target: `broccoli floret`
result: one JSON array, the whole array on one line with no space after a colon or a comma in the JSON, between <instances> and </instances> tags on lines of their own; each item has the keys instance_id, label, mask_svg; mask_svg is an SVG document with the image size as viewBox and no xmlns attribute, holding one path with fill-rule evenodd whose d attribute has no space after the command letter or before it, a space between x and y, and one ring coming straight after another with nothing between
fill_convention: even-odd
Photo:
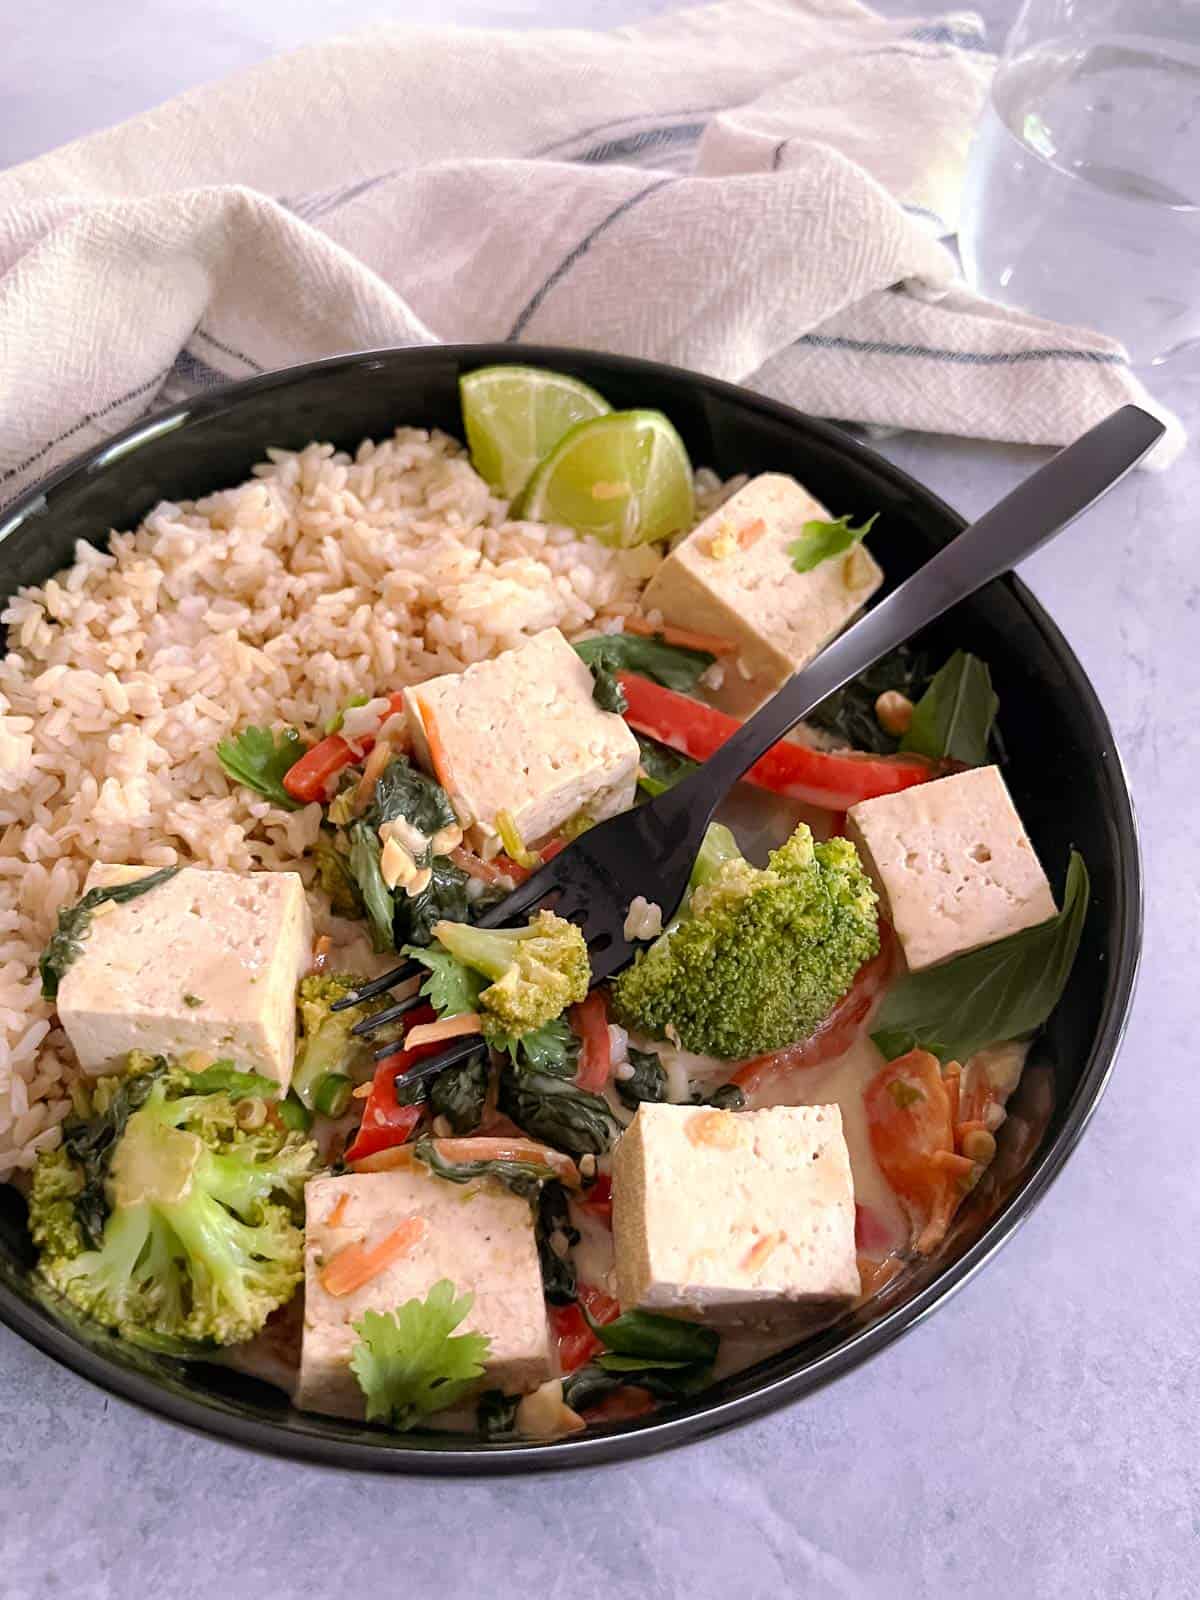
<instances>
[{"instance_id":1,"label":"broccoli floret","mask_svg":"<svg viewBox=\"0 0 1200 1600\"><path fill-rule=\"evenodd\" d=\"M90 1167L82 1165L69 1146L41 1155L34 1171L30 1204L30 1232L40 1251L39 1272L74 1306L135 1341L160 1339L222 1344L240 1343L258 1333L270 1312L288 1300L303 1277L303 1234L298 1222L303 1186L313 1167L316 1147L271 1125L252 1132L239 1128L237 1108L227 1093L192 1094L193 1075L159 1062L148 1094L109 1142L103 1136L114 1127L110 1108L94 1112ZM97 1162L102 1166L103 1203L97 1244L88 1246L95 1210L80 1214L79 1202L97 1183Z\"/></svg>"},{"instance_id":2,"label":"broccoli floret","mask_svg":"<svg viewBox=\"0 0 1200 1600\"><path fill-rule=\"evenodd\" d=\"M436 940L460 962L494 981L478 996L484 1035L499 1046L556 1018L570 1004L586 999L590 982L590 963L586 943L578 927L544 909L523 929L481 929L461 922L441 921L432 929Z\"/></svg>"},{"instance_id":3,"label":"broccoli floret","mask_svg":"<svg viewBox=\"0 0 1200 1600\"><path fill-rule=\"evenodd\" d=\"M694 889L683 917L617 978L612 993L613 1013L622 1026L655 1038L674 1036L685 1049L726 1059L743 1059L781 1048L810 1035L849 987L858 969L878 951L877 897L851 843L839 837L816 845L803 823L761 870L737 855L726 859Z\"/></svg>"},{"instance_id":4,"label":"broccoli floret","mask_svg":"<svg viewBox=\"0 0 1200 1600\"><path fill-rule=\"evenodd\" d=\"M394 1003L394 998L389 993L336 1013L331 1008L334 1002L353 995L368 980L351 973L312 974L301 980L297 993L298 1019L298 1043L291 1088L309 1110L313 1109L316 1086L326 1074L350 1074L352 1068L371 1059L370 1045L380 1042L353 1035L352 1030L357 1023Z\"/></svg>"}]
</instances>

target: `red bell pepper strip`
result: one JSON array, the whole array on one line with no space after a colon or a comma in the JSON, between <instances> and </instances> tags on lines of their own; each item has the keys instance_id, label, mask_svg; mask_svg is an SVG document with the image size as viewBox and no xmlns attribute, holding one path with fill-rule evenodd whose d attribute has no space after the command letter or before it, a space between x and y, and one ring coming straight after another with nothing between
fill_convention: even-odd
<instances>
[{"instance_id":1,"label":"red bell pepper strip","mask_svg":"<svg viewBox=\"0 0 1200 1600\"><path fill-rule=\"evenodd\" d=\"M420 1118L422 1109L419 1105L403 1106L396 1102L396 1081L417 1063L438 1052L443 1046L433 1043L408 1049L401 1048L378 1063L360 1125L354 1140L344 1154L348 1164L406 1142ZM414 1026L436 1020L437 1014L433 1007L422 1005L405 1017L406 1032Z\"/></svg>"},{"instance_id":2,"label":"red bell pepper strip","mask_svg":"<svg viewBox=\"0 0 1200 1600\"><path fill-rule=\"evenodd\" d=\"M548 1307L551 1330L558 1344L560 1370L565 1375L577 1370L604 1347L593 1331L583 1313L580 1302L585 1306L595 1322L603 1324L613 1321L621 1311L617 1301L599 1289L582 1283L577 1286L578 1300L565 1306Z\"/></svg>"},{"instance_id":3,"label":"red bell pepper strip","mask_svg":"<svg viewBox=\"0 0 1200 1600\"><path fill-rule=\"evenodd\" d=\"M328 798L333 779L348 766L359 763L374 746L374 739L367 736L353 745L338 733L327 736L311 747L284 775L283 786L292 797L304 803L323 802ZM389 696L389 709L384 719L405 710L403 695L397 691Z\"/></svg>"},{"instance_id":4,"label":"red bell pepper strip","mask_svg":"<svg viewBox=\"0 0 1200 1600\"><path fill-rule=\"evenodd\" d=\"M827 752L783 739L747 771L746 781L801 803L839 812L860 801L903 790L938 776L938 767L920 755L883 756L858 752ZM724 744L743 725L738 719L692 698L624 671L617 674L628 704L624 717L632 728L701 763Z\"/></svg>"},{"instance_id":5,"label":"red bell pepper strip","mask_svg":"<svg viewBox=\"0 0 1200 1600\"><path fill-rule=\"evenodd\" d=\"M570 1026L582 1043L575 1080L578 1087L594 1092L600 1092L607 1082L611 1068L611 1044L604 993L598 988L590 991L585 1000L570 1007L568 1014Z\"/></svg>"},{"instance_id":6,"label":"red bell pepper strip","mask_svg":"<svg viewBox=\"0 0 1200 1600\"><path fill-rule=\"evenodd\" d=\"M576 1206L594 1216L611 1227L612 1213L612 1178L606 1173L599 1173L589 1187L572 1196L573 1202Z\"/></svg>"},{"instance_id":7,"label":"red bell pepper strip","mask_svg":"<svg viewBox=\"0 0 1200 1600\"><path fill-rule=\"evenodd\" d=\"M770 1079L789 1072L821 1065L844 1053L855 1041L890 973L894 957L894 939L889 922L879 919L880 948L878 954L860 968L847 992L837 1003L829 1015L808 1038L746 1062L733 1075L731 1081L751 1094Z\"/></svg>"}]
</instances>

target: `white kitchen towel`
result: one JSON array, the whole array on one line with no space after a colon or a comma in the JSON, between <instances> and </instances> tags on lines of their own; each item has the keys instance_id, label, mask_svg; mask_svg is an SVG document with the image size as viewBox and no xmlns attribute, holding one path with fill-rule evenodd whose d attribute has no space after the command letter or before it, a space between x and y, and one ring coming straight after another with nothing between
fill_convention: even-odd
<instances>
[{"instance_id":1,"label":"white kitchen towel","mask_svg":"<svg viewBox=\"0 0 1200 1600\"><path fill-rule=\"evenodd\" d=\"M666 360L747 383L820 416L1041 444L1061 444L1126 400L1149 403L1117 345L1097 335L1004 311L965 292L943 239L954 232L966 150L991 68L978 18L968 14L887 22L853 0L729 0L606 33L379 28L299 50L0 175L0 503L152 408L194 390L321 355L397 343L505 339L595 347ZM1175 422L1160 462L1182 445Z\"/></svg>"}]
</instances>

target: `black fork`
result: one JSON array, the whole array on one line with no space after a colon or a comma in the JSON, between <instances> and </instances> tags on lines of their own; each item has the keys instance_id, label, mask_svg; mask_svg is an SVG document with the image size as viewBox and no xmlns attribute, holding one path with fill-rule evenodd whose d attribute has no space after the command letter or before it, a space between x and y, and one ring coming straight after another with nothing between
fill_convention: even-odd
<instances>
[{"instance_id":1,"label":"black fork","mask_svg":"<svg viewBox=\"0 0 1200 1600\"><path fill-rule=\"evenodd\" d=\"M579 925L589 946L594 984L612 976L632 959L640 943L626 938L624 926L631 900L639 895L661 907L666 921L682 899L707 826L720 802L754 762L823 700L968 596L1024 559L1108 491L1151 448L1164 431L1161 423L1131 404L1120 409L1064 449L964 531L793 677L696 771L652 801L591 828L478 919L478 926L493 927L525 920L532 911L545 906ZM423 969L411 960L371 982L337 1008L376 996L415 976ZM456 1040L416 1071L423 1078L478 1050L478 1035ZM416 993L355 1026L354 1033L370 1035L421 1002ZM382 1058L400 1047L393 1042L375 1052Z\"/></svg>"}]
</instances>

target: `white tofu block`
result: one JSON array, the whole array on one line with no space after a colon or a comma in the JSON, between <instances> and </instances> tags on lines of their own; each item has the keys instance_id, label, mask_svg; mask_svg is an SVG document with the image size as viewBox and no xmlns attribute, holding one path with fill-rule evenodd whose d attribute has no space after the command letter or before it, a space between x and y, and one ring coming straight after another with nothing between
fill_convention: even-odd
<instances>
[{"instance_id":1,"label":"white tofu block","mask_svg":"<svg viewBox=\"0 0 1200 1600\"><path fill-rule=\"evenodd\" d=\"M303 1409L354 1418L365 1416L364 1396L348 1363L358 1336L351 1325L367 1310L390 1312L412 1298L423 1298L439 1279L450 1278L458 1294L473 1293L474 1305L456 1332L476 1331L492 1340L479 1388L497 1387L508 1393L530 1393L556 1371L551 1349L531 1208L528 1202L487 1180L459 1187L416 1166L411 1168L313 1179L306 1186L306 1277L304 1326L297 1405ZM344 1247L363 1240L373 1244L409 1218L420 1218L425 1229L406 1254L361 1288L341 1296L331 1295L322 1284L322 1271Z\"/></svg>"},{"instance_id":2,"label":"white tofu block","mask_svg":"<svg viewBox=\"0 0 1200 1600\"><path fill-rule=\"evenodd\" d=\"M643 611L661 613L665 622L727 638L737 643L737 654L723 657L724 677L711 700L733 715L747 716L811 659L850 622L882 582L882 572L863 544L804 573L796 573L787 547L800 537L805 522L830 520L830 513L790 476L772 473L756 476L682 541L657 571L643 594Z\"/></svg>"},{"instance_id":3,"label":"white tofu block","mask_svg":"<svg viewBox=\"0 0 1200 1600\"><path fill-rule=\"evenodd\" d=\"M600 821L633 805L639 752L636 740L621 716L601 710L594 701L592 673L556 628L547 629L516 649L404 691L416 755L428 771L435 771L424 726L426 713L433 717L444 753L446 771L434 774L472 813L467 842L487 855L496 852L496 813L507 810L527 844L544 838L581 811Z\"/></svg>"},{"instance_id":4,"label":"white tofu block","mask_svg":"<svg viewBox=\"0 0 1200 1600\"><path fill-rule=\"evenodd\" d=\"M240 875L189 867L131 902L98 907L79 955L61 980L57 1003L58 1015L84 1070L96 1074L133 1048L177 1058L194 1050L234 1060L240 1069L263 1073L287 1089L295 1055L295 990L312 957L312 926L300 876L292 872ZM146 876L150 868L98 865L90 871L85 888Z\"/></svg>"},{"instance_id":5,"label":"white tofu block","mask_svg":"<svg viewBox=\"0 0 1200 1600\"><path fill-rule=\"evenodd\" d=\"M696 1315L717 1325L770 1327L851 1300L859 1294L853 1180L838 1106L780 1107L741 1113L647 1102L619 1141L613 1159L613 1221L617 1292L622 1308Z\"/></svg>"},{"instance_id":6,"label":"white tofu block","mask_svg":"<svg viewBox=\"0 0 1200 1600\"><path fill-rule=\"evenodd\" d=\"M987 765L851 806L847 813L847 831L881 893L910 970L920 970L1043 922L1057 913L1052 891L997 767Z\"/></svg>"}]
</instances>

